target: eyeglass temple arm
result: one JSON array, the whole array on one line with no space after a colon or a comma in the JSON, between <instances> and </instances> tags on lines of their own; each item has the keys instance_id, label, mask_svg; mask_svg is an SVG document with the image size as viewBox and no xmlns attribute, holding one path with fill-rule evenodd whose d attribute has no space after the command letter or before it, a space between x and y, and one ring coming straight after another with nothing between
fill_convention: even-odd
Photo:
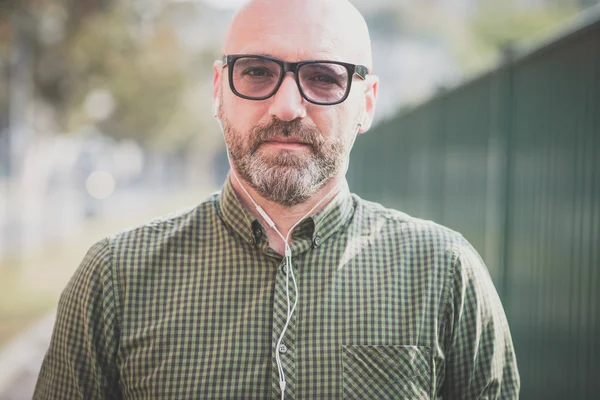
<instances>
[{"instance_id":1,"label":"eyeglass temple arm","mask_svg":"<svg viewBox=\"0 0 600 400\"><path fill-rule=\"evenodd\" d=\"M363 79L365 79L369 72L367 67L362 65L356 65L355 68L354 73L356 74Z\"/></svg>"}]
</instances>

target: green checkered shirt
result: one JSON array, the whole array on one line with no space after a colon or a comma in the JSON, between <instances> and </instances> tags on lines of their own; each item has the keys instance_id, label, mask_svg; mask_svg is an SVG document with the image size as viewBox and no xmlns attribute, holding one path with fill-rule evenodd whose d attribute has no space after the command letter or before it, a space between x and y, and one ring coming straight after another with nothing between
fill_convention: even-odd
<instances>
[{"instance_id":1,"label":"green checkered shirt","mask_svg":"<svg viewBox=\"0 0 600 400\"><path fill-rule=\"evenodd\" d=\"M276 399L281 397L274 350L287 316L286 275L282 256L270 249L264 228L241 204L228 180L222 191L195 208L107 238L92 247L61 296L53 336L37 382L34 399ZM501 304L482 259L461 235L428 221L416 219L351 195L346 186L323 210L299 224L292 237L293 268L299 289L298 305L284 338L281 357L287 380L286 399L517 399L519 380L512 342ZM292 303L296 295L290 280Z\"/></svg>"}]
</instances>

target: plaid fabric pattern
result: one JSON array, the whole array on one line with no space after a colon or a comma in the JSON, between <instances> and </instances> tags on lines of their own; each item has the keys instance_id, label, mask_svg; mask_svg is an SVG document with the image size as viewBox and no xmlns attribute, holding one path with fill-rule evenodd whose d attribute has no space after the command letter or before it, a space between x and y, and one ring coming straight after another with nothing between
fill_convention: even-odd
<instances>
[{"instance_id":1,"label":"plaid fabric pattern","mask_svg":"<svg viewBox=\"0 0 600 400\"><path fill-rule=\"evenodd\" d=\"M287 315L286 274L282 257L269 248L265 230L240 203L228 180L222 191L195 208L107 238L92 247L61 296L53 336L38 378L34 399L277 399L281 397L274 349ZM298 294L298 306L283 341L282 361L287 380L286 399L511 399L518 398L519 380L513 346L503 309L482 259L461 235L428 221L419 220L361 199L345 188L323 210L302 222L294 232L291 246L299 293L289 288L292 303Z\"/></svg>"}]
</instances>

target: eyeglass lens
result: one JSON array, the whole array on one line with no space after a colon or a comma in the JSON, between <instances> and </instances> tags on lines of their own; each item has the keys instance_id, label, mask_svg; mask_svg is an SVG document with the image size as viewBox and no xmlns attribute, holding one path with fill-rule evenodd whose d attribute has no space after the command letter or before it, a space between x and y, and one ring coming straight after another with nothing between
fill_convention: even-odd
<instances>
[{"instance_id":1,"label":"eyeglass lens","mask_svg":"<svg viewBox=\"0 0 600 400\"><path fill-rule=\"evenodd\" d=\"M301 65L297 72L301 89L309 100L321 103L330 103L337 102L345 96L348 85L348 72L345 66L332 63L311 63ZM252 57L244 57L236 60L233 69L233 84L236 91L242 95L251 98L263 98L271 95L278 85L282 72L282 66L274 61L268 59Z\"/></svg>"}]
</instances>

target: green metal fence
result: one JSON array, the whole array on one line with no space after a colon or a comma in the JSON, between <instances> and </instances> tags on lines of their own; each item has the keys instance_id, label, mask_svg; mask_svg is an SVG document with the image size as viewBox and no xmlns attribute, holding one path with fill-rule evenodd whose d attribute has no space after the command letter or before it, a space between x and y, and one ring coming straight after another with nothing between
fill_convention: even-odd
<instances>
[{"instance_id":1,"label":"green metal fence","mask_svg":"<svg viewBox=\"0 0 600 400\"><path fill-rule=\"evenodd\" d=\"M362 196L420 217L434 220L461 232L471 241L485 259L504 303L514 339L522 380L521 399L598 399L600 393L600 8L596 7L582 16L572 29L534 49L519 52L497 68L412 110L403 113L379 126L356 143L348 176L352 189Z\"/></svg>"}]
</instances>

